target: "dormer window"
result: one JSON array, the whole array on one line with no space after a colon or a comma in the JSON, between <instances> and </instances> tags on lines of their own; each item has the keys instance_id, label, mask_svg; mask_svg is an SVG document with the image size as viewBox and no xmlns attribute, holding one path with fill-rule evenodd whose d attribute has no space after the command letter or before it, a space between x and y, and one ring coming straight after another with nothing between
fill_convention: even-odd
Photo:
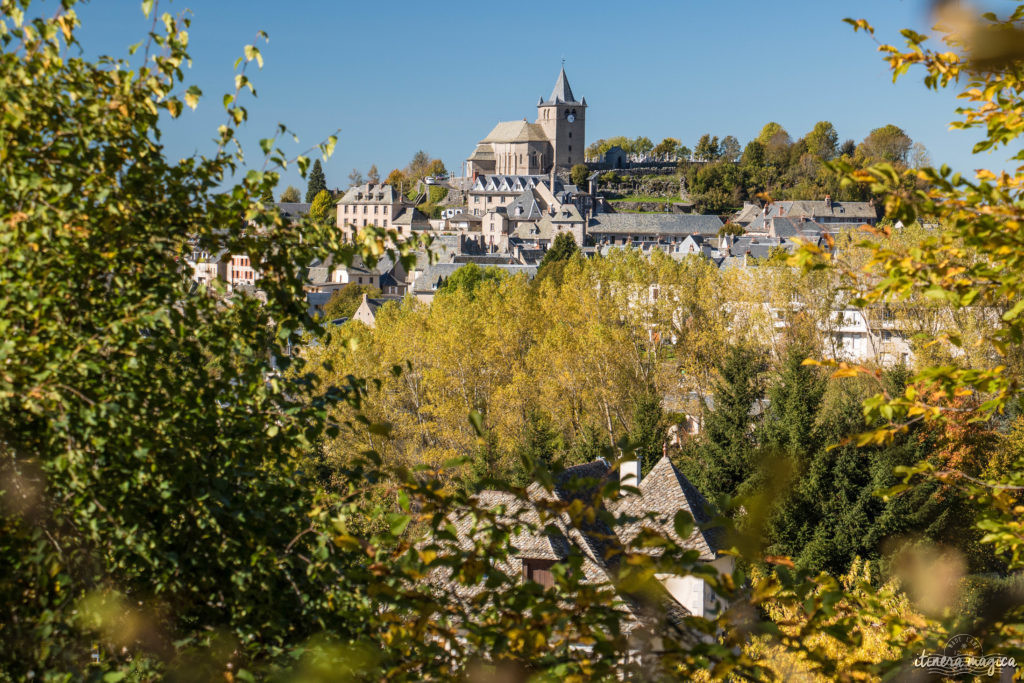
<instances>
[{"instance_id":1,"label":"dormer window","mask_svg":"<svg viewBox=\"0 0 1024 683\"><path fill-rule=\"evenodd\" d=\"M555 563L554 560L528 559L522 559L523 577L523 582L532 581L546 588L552 588L554 585L554 578L551 569Z\"/></svg>"}]
</instances>

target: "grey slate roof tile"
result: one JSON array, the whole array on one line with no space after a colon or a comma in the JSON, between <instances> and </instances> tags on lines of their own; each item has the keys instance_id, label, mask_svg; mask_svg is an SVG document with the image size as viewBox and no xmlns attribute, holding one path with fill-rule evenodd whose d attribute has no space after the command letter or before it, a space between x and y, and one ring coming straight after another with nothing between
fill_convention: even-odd
<instances>
[{"instance_id":1,"label":"grey slate roof tile","mask_svg":"<svg viewBox=\"0 0 1024 683\"><path fill-rule=\"evenodd\" d=\"M663 235L682 236L692 234L715 235L723 225L718 216L712 215L662 213L652 214L626 213L605 213L594 216L588 223L588 233L598 236L603 234L614 235Z\"/></svg>"}]
</instances>

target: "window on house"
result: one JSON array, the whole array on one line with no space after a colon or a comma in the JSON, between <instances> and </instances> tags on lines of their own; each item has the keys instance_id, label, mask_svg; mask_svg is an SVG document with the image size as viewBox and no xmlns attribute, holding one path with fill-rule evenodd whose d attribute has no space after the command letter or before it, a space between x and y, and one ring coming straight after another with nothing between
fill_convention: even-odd
<instances>
[{"instance_id":1,"label":"window on house","mask_svg":"<svg viewBox=\"0 0 1024 683\"><path fill-rule=\"evenodd\" d=\"M554 560L526 559L522 559L523 581L533 581L549 589L554 586L554 578L551 569L554 564Z\"/></svg>"}]
</instances>

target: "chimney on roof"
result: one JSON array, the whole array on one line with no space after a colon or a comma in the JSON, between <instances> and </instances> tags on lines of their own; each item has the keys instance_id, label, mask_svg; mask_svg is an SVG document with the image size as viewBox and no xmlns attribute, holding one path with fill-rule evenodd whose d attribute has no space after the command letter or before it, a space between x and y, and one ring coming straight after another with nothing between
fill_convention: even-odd
<instances>
[{"instance_id":1,"label":"chimney on roof","mask_svg":"<svg viewBox=\"0 0 1024 683\"><path fill-rule=\"evenodd\" d=\"M639 487L640 481L641 463L638 455L634 454L634 459L623 461L620 465L620 486L628 486Z\"/></svg>"},{"instance_id":2,"label":"chimney on roof","mask_svg":"<svg viewBox=\"0 0 1024 683\"><path fill-rule=\"evenodd\" d=\"M832 200L830 195L826 194L824 199L825 205L827 209L831 209L832 205Z\"/></svg>"}]
</instances>

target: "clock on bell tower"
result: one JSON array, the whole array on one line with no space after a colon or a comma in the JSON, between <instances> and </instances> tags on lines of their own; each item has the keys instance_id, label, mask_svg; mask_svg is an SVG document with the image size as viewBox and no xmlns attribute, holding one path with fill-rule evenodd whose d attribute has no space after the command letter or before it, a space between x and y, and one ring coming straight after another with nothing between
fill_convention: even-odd
<instances>
[{"instance_id":1,"label":"clock on bell tower","mask_svg":"<svg viewBox=\"0 0 1024 683\"><path fill-rule=\"evenodd\" d=\"M552 146L553 166L557 169L570 169L573 165L584 161L585 139L585 111L587 107L585 99L577 101L573 95L563 66L550 97L546 100L539 100L537 122L545 132Z\"/></svg>"}]
</instances>

